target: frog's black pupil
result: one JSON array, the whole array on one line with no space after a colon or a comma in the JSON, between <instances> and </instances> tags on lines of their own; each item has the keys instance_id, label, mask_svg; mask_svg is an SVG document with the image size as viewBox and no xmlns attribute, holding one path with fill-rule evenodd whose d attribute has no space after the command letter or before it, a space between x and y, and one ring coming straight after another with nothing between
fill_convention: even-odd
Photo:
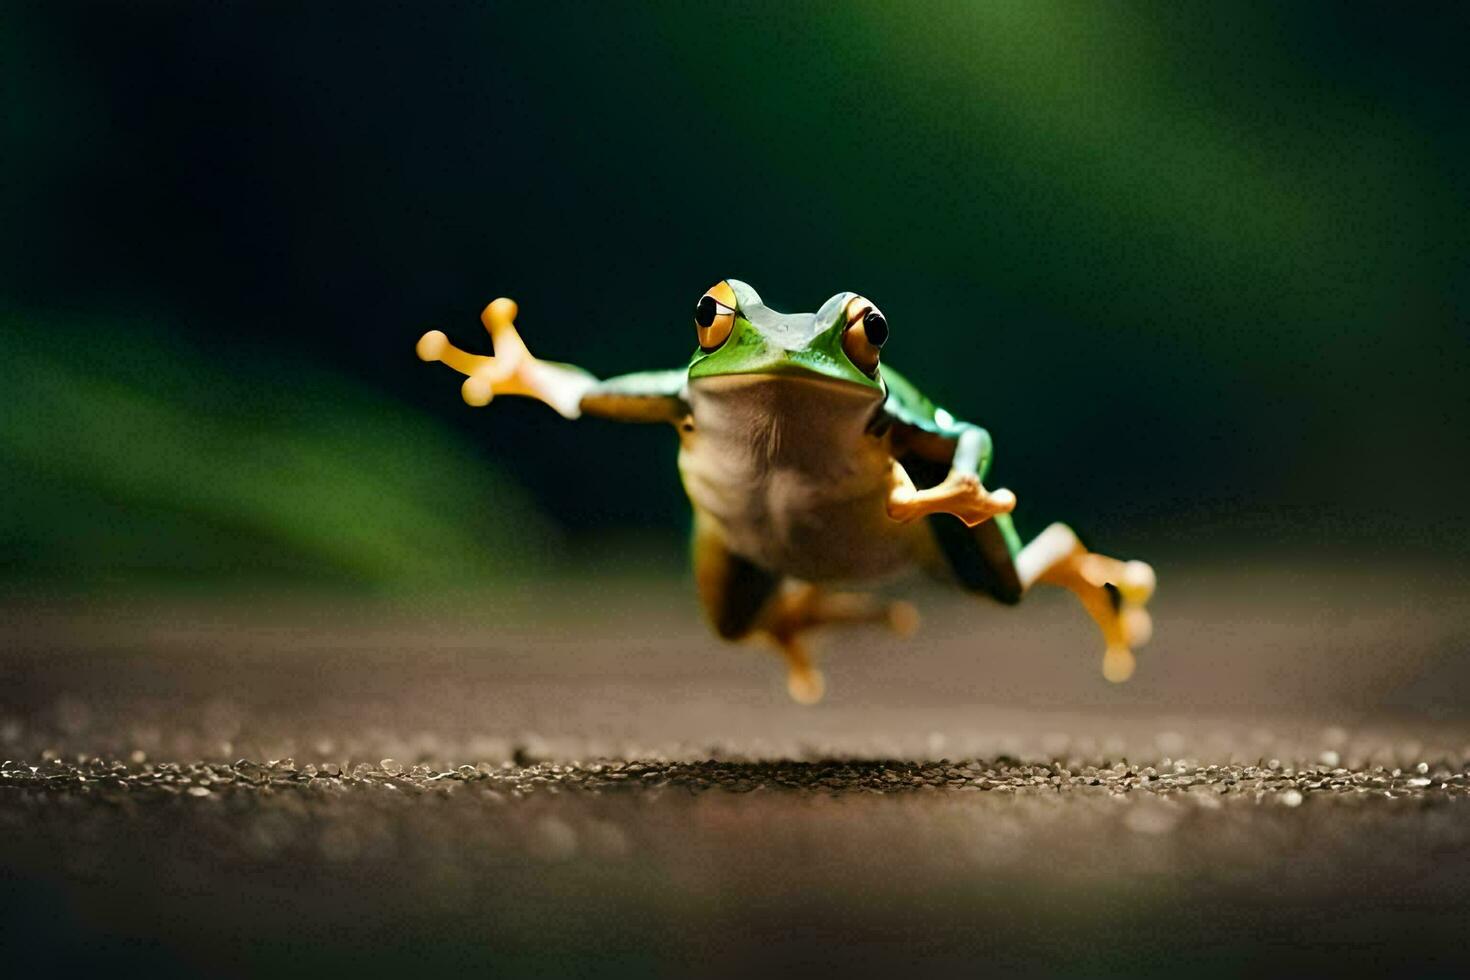
<instances>
[{"instance_id":1,"label":"frog's black pupil","mask_svg":"<svg viewBox=\"0 0 1470 980\"><path fill-rule=\"evenodd\" d=\"M876 347L880 348L885 344L889 334L888 326L883 315L876 310L870 310L864 317L864 331L870 344Z\"/></svg>"},{"instance_id":2,"label":"frog's black pupil","mask_svg":"<svg viewBox=\"0 0 1470 980\"><path fill-rule=\"evenodd\" d=\"M705 295L698 303L696 307L696 323L703 328L708 328L713 324L717 313L717 303L711 296Z\"/></svg>"}]
</instances>

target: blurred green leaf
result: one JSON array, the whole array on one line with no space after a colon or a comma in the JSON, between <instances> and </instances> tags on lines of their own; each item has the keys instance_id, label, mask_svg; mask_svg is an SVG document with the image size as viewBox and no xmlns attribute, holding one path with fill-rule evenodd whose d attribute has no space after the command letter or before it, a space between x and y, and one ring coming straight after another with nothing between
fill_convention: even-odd
<instances>
[{"instance_id":1,"label":"blurred green leaf","mask_svg":"<svg viewBox=\"0 0 1470 980\"><path fill-rule=\"evenodd\" d=\"M7 377L7 409L0 419L0 490L8 501L0 520L0 558L9 579L52 575L111 582L136 578L293 579L384 587L474 583L543 563L557 536L523 493L460 441L405 407L373 396L339 377L291 363L267 369L259 361L198 353L169 333L140 324L90 323L8 315L0 341Z\"/></svg>"}]
</instances>

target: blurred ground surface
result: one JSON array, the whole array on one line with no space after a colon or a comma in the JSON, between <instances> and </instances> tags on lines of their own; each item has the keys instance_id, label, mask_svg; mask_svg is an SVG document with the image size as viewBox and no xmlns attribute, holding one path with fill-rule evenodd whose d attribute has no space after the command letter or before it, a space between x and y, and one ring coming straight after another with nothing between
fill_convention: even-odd
<instances>
[{"instance_id":1,"label":"blurred ground surface","mask_svg":"<svg viewBox=\"0 0 1470 980\"><path fill-rule=\"evenodd\" d=\"M1165 567L1154 641L1131 684L1112 688L1098 677L1092 631L1065 597L1044 595L1012 611L921 593L926 625L911 641L857 630L827 636L828 702L809 710L786 702L774 657L718 644L705 634L683 582L534 585L501 593L419 604L270 597L151 600L13 599L0 608L4 679L0 702L0 902L7 958L26 968L146 969L156 974L474 969L488 974L752 975L759 971L1142 973L1339 972L1352 966L1436 974L1463 970L1470 873L1470 615L1461 574L1379 567L1289 570L1259 564L1201 572Z\"/></svg>"}]
</instances>

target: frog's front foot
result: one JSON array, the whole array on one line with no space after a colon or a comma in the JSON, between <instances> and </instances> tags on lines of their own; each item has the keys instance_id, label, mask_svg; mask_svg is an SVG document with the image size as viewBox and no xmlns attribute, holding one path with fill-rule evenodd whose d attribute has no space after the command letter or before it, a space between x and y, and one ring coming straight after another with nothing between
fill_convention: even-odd
<instances>
[{"instance_id":1,"label":"frog's front foot","mask_svg":"<svg viewBox=\"0 0 1470 980\"><path fill-rule=\"evenodd\" d=\"M895 462L893 483L887 502L887 513L894 520L905 523L937 513L953 514L968 526L975 526L998 515L1011 512L1016 506L1016 496L1008 489L986 490L976 474L952 472L939 485L921 490L917 489L901 464Z\"/></svg>"},{"instance_id":2,"label":"frog's front foot","mask_svg":"<svg viewBox=\"0 0 1470 980\"><path fill-rule=\"evenodd\" d=\"M494 355L474 355L455 347L442 332L436 330L425 333L416 344L416 353L424 361L439 361L467 376L460 390L464 401L475 408L486 405L498 394L531 397L543 402L568 419L580 416L580 399L595 382L591 375L571 365L542 361L530 354L514 325L518 304L507 298L499 298L490 303L481 314L481 320L491 337Z\"/></svg>"}]
</instances>

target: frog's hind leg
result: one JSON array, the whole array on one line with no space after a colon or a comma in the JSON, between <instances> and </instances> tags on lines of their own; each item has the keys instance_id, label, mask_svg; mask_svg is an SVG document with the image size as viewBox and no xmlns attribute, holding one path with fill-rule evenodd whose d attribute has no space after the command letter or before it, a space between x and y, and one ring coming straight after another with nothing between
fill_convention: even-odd
<instances>
[{"instance_id":1,"label":"frog's hind leg","mask_svg":"<svg viewBox=\"0 0 1470 980\"><path fill-rule=\"evenodd\" d=\"M1134 668L1133 650L1148 641L1152 624L1145 605L1154 588L1154 571L1142 561L1125 562L1088 551L1068 526L1055 523L1023 547L1008 515L1003 514L971 529L947 514L929 517L934 539L958 583L968 591L987 594L1001 603L1017 604L1037 581L1065 588L1075 593L1104 636L1103 675L1113 682L1127 680Z\"/></svg>"},{"instance_id":2,"label":"frog's hind leg","mask_svg":"<svg viewBox=\"0 0 1470 980\"><path fill-rule=\"evenodd\" d=\"M1145 607L1154 590L1156 581L1152 567L1141 561L1124 561L1088 551L1068 525L1053 523L1015 555L1015 565L1023 590L1039 581L1073 591L1098 626L1106 643L1102 670L1108 681L1121 682L1132 676L1135 663L1133 650L1149 641L1153 623Z\"/></svg>"},{"instance_id":3,"label":"frog's hind leg","mask_svg":"<svg viewBox=\"0 0 1470 980\"><path fill-rule=\"evenodd\" d=\"M705 613L719 635L728 640L738 640L760 635L772 641L787 664L787 689L792 698L802 704L813 704L823 699L825 682L802 635L812 628L829 624L871 622L885 624L899 633L911 633L917 626L917 612L909 602L886 602L869 595L825 591L817 586L780 577L729 551L719 533L702 521L697 521L694 538L694 561L696 585Z\"/></svg>"},{"instance_id":4,"label":"frog's hind leg","mask_svg":"<svg viewBox=\"0 0 1470 980\"><path fill-rule=\"evenodd\" d=\"M874 623L884 625L901 635L910 635L918 627L918 612L912 604L904 601L886 601L870 594L828 591L816 585L788 580L761 616L760 628L775 642L788 664L788 690L793 699L804 704L816 703L823 697L824 685L822 675L812 662L802 636L808 630L828 624Z\"/></svg>"}]
</instances>

